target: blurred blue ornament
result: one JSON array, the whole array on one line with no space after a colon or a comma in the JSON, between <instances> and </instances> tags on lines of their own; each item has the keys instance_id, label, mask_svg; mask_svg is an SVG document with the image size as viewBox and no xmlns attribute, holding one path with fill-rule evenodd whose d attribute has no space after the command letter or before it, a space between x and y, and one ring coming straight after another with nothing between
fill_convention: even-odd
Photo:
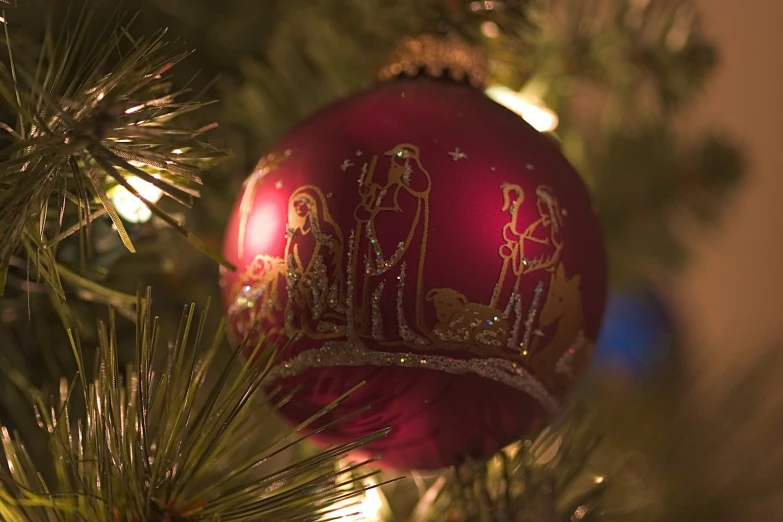
<instances>
[{"instance_id":1,"label":"blurred blue ornament","mask_svg":"<svg viewBox=\"0 0 783 522\"><path fill-rule=\"evenodd\" d=\"M657 293L651 290L636 293L626 292L614 292L610 294L601 331L598 338L593 362L593 369L602 372L607 371L633 375L643 375L656 373L665 369L673 360L676 335L674 321L667 305Z\"/></svg>"}]
</instances>

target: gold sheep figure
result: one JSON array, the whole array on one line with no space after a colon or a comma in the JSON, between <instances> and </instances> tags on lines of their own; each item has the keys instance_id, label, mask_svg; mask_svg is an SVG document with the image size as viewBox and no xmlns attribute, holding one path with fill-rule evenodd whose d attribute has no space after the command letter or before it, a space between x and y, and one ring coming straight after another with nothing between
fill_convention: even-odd
<instances>
[{"instance_id":1,"label":"gold sheep figure","mask_svg":"<svg viewBox=\"0 0 783 522\"><path fill-rule=\"evenodd\" d=\"M471 352L481 356L502 356L507 358L510 354L505 349L510 333L510 327L507 320L501 312L489 306L476 303L470 303L464 295L452 289L446 288L437 288L429 291L426 297L427 301L433 303L437 317L437 323L431 332L438 341L446 343L448 349L467 349Z\"/></svg>"}]
</instances>

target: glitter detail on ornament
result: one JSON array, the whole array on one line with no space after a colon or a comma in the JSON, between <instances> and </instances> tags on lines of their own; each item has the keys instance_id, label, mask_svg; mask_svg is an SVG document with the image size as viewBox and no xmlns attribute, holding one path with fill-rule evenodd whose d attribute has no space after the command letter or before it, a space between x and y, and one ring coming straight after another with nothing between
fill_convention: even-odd
<instances>
[{"instance_id":1,"label":"glitter detail on ornament","mask_svg":"<svg viewBox=\"0 0 783 522\"><path fill-rule=\"evenodd\" d=\"M316 256L314 263L313 272L314 276L310 284L311 297L312 297L311 311L312 317L316 320L320 320L324 312L329 293L328 286L327 271L322 256Z\"/></svg>"},{"instance_id":2,"label":"glitter detail on ornament","mask_svg":"<svg viewBox=\"0 0 783 522\"><path fill-rule=\"evenodd\" d=\"M400 266L397 288L397 299L396 303L397 313L398 332L403 341L413 343L417 345L424 345L429 344L427 340L414 333L407 324L405 317L404 304L404 293L406 273L406 264L404 261Z\"/></svg>"},{"instance_id":3,"label":"glitter detail on ornament","mask_svg":"<svg viewBox=\"0 0 783 522\"><path fill-rule=\"evenodd\" d=\"M456 147L454 151L448 153L452 158L454 162L456 162L463 159L467 159L468 155L466 154L457 147Z\"/></svg>"},{"instance_id":4,"label":"glitter detail on ornament","mask_svg":"<svg viewBox=\"0 0 783 522\"><path fill-rule=\"evenodd\" d=\"M362 166L360 175L358 179L358 183L360 187L364 184L366 178L368 173L368 169L369 165L365 162Z\"/></svg>"},{"instance_id":5,"label":"glitter detail on ornament","mask_svg":"<svg viewBox=\"0 0 783 522\"><path fill-rule=\"evenodd\" d=\"M296 289L297 284L299 280L300 276L299 272L298 272L294 254L289 254L287 259L286 282L289 294L293 293Z\"/></svg>"},{"instance_id":6,"label":"glitter detail on ornament","mask_svg":"<svg viewBox=\"0 0 783 522\"><path fill-rule=\"evenodd\" d=\"M376 199L375 204L376 206L380 206L382 203L388 192L388 188L384 188L384 189L380 191Z\"/></svg>"},{"instance_id":7,"label":"glitter detail on ornament","mask_svg":"<svg viewBox=\"0 0 783 522\"><path fill-rule=\"evenodd\" d=\"M267 377L273 382L277 380L296 376L308 370L332 366L354 367L365 366L393 366L415 368L427 368L457 375L474 374L509 386L528 394L550 413L556 411L559 406L559 402L536 377L513 361L497 358L487 358L459 359L438 355L407 353L387 353L368 349L360 343L345 341L328 341L318 348L310 349L271 369Z\"/></svg>"},{"instance_id":8,"label":"glitter detail on ornament","mask_svg":"<svg viewBox=\"0 0 783 522\"><path fill-rule=\"evenodd\" d=\"M528 349L529 351L531 337L533 333L536 316L537 314L541 296L543 292L543 282L539 281L535 288L533 297L525 323L525 329L522 343L518 346L525 356Z\"/></svg>"},{"instance_id":9,"label":"glitter detail on ornament","mask_svg":"<svg viewBox=\"0 0 783 522\"><path fill-rule=\"evenodd\" d=\"M340 167L343 172L347 171L350 167L354 166L353 162L347 159L345 159L343 163L342 163Z\"/></svg>"},{"instance_id":10,"label":"glitter detail on ornament","mask_svg":"<svg viewBox=\"0 0 783 522\"><path fill-rule=\"evenodd\" d=\"M355 232L351 230L348 241L346 263L346 285L345 312L347 327L347 332L348 338L352 340L356 337L353 308L354 282L354 272L356 268L353 261L353 253L355 241Z\"/></svg>"},{"instance_id":11,"label":"glitter detail on ornament","mask_svg":"<svg viewBox=\"0 0 783 522\"><path fill-rule=\"evenodd\" d=\"M363 154L364 153L360 150L357 150L355 153L356 157L361 157Z\"/></svg>"},{"instance_id":12,"label":"glitter detail on ornament","mask_svg":"<svg viewBox=\"0 0 783 522\"><path fill-rule=\"evenodd\" d=\"M377 340L383 339L383 326L382 317L380 311L380 302L385 285L385 280L383 280L373 292L372 297L372 314L371 318L372 322L372 337Z\"/></svg>"},{"instance_id":13,"label":"glitter detail on ornament","mask_svg":"<svg viewBox=\"0 0 783 522\"><path fill-rule=\"evenodd\" d=\"M368 255L365 256L365 272L369 275L376 276L386 272L396 265L404 252L406 245L402 242L398 243L396 250L388 260L384 259L381 246L372 226L372 222L368 221L365 227L367 236L373 249L375 256L374 264ZM379 197L379 200L385 196L385 189Z\"/></svg>"},{"instance_id":14,"label":"glitter detail on ornament","mask_svg":"<svg viewBox=\"0 0 783 522\"><path fill-rule=\"evenodd\" d=\"M413 170L409 163L406 162L403 168L402 179L403 183L406 187L410 187L411 175L413 171Z\"/></svg>"},{"instance_id":15,"label":"glitter detail on ornament","mask_svg":"<svg viewBox=\"0 0 783 522\"><path fill-rule=\"evenodd\" d=\"M254 292L252 287L248 285L243 286L229 309L229 313L237 313L238 310L245 308L253 308L256 299L262 296L262 292Z\"/></svg>"},{"instance_id":16,"label":"glitter detail on ornament","mask_svg":"<svg viewBox=\"0 0 783 522\"><path fill-rule=\"evenodd\" d=\"M284 184L282 180L279 180L275 182L275 188L278 189L278 190L283 188Z\"/></svg>"},{"instance_id":17,"label":"glitter detail on ornament","mask_svg":"<svg viewBox=\"0 0 783 522\"><path fill-rule=\"evenodd\" d=\"M306 203L307 207L307 215L310 220L310 228L316 241L321 245L327 245L332 241L332 236L323 232L319 224L317 216L312 205L309 201Z\"/></svg>"},{"instance_id":18,"label":"glitter detail on ornament","mask_svg":"<svg viewBox=\"0 0 783 522\"><path fill-rule=\"evenodd\" d=\"M513 308L515 319L513 329L510 337L508 340L508 348L512 349L516 349L516 345L518 342L522 316L522 308L521 295L517 293L513 293L509 305L513 299ZM509 313L509 309L507 306L506 313Z\"/></svg>"},{"instance_id":19,"label":"glitter detail on ornament","mask_svg":"<svg viewBox=\"0 0 783 522\"><path fill-rule=\"evenodd\" d=\"M282 259L264 255L257 255L248 266L245 276L232 285L234 298L228 305L228 314L232 317L241 317L248 320L240 320L235 323L241 336L247 336L253 324L260 320L269 320L273 318L275 313L283 309L278 298L280 287L278 275L284 272L285 266ZM226 285L224 273L221 282L221 287Z\"/></svg>"}]
</instances>

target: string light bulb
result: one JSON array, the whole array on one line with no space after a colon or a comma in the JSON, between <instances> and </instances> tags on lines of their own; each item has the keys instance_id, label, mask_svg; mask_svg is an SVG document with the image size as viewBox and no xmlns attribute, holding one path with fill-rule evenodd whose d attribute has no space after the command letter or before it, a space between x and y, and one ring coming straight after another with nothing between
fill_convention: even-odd
<instances>
[{"instance_id":1,"label":"string light bulb","mask_svg":"<svg viewBox=\"0 0 783 522\"><path fill-rule=\"evenodd\" d=\"M481 24L481 31L484 36L488 38L493 39L498 37L500 33L500 29L498 25L491 21L486 21Z\"/></svg>"},{"instance_id":2,"label":"string light bulb","mask_svg":"<svg viewBox=\"0 0 783 522\"><path fill-rule=\"evenodd\" d=\"M142 200L137 197L122 186L118 185L108 191L107 195L114 206L118 214L125 220L132 223L143 223L148 221L152 218L152 213ZM155 203L161 199L163 195L162 191L150 183L134 176L130 176L125 179L143 198L152 203ZM157 174L152 176L158 178Z\"/></svg>"},{"instance_id":3,"label":"string light bulb","mask_svg":"<svg viewBox=\"0 0 783 522\"><path fill-rule=\"evenodd\" d=\"M356 497L350 498L337 503L336 507L330 510L321 517L323 521L330 520L336 520L352 522L380 522L383 520L382 513L384 502L381 491L374 479L368 478L361 482L362 487L367 488L364 492Z\"/></svg>"},{"instance_id":4,"label":"string light bulb","mask_svg":"<svg viewBox=\"0 0 783 522\"><path fill-rule=\"evenodd\" d=\"M555 130L559 123L559 119L556 113L547 107L541 100L521 93L500 85L496 85L488 88L485 92L488 97L519 115L539 132L551 132Z\"/></svg>"}]
</instances>

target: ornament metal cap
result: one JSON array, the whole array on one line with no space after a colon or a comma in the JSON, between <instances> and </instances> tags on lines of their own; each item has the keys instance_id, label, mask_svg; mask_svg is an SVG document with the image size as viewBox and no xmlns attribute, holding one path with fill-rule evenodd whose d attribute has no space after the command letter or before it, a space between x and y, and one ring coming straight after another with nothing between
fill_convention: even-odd
<instances>
[{"instance_id":1,"label":"ornament metal cap","mask_svg":"<svg viewBox=\"0 0 783 522\"><path fill-rule=\"evenodd\" d=\"M413 77L422 74L435 78L440 78L446 75L455 81L466 81L475 88L484 88L488 74L488 61L483 52L475 46L454 35L439 36L432 34L425 34L415 37L407 37L394 49L387 62L379 72L378 79L386 81L399 77Z\"/></svg>"}]
</instances>

